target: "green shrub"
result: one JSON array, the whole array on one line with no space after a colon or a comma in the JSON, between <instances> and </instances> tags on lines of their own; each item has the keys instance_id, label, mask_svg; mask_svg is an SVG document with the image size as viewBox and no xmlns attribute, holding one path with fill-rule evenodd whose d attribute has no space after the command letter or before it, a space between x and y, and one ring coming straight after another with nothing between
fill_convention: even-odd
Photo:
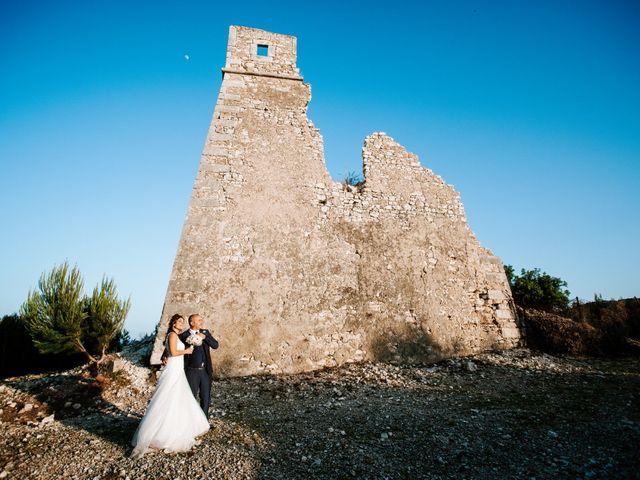
<instances>
[{"instance_id":1,"label":"green shrub","mask_svg":"<svg viewBox=\"0 0 640 480\"><path fill-rule=\"evenodd\" d=\"M569 292L566 281L565 281L541 271L537 268L530 270L521 269L520 275L515 275L512 265L505 265L505 272L511 288L513 297L516 304L524 308L530 308L555 313L565 312L569 305Z\"/></svg>"}]
</instances>

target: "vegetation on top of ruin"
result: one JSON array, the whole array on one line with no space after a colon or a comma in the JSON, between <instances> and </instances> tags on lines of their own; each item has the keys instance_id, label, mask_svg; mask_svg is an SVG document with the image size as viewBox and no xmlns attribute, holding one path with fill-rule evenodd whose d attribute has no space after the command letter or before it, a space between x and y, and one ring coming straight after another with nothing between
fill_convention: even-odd
<instances>
[{"instance_id":1,"label":"vegetation on top of ruin","mask_svg":"<svg viewBox=\"0 0 640 480\"><path fill-rule=\"evenodd\" d=\"M362 189L365 183L365 179L361 174L354 171L348 171L345 175L341 182L347 189L348 186L355 187L358 192Z\"/></svg>"}]
</instances>

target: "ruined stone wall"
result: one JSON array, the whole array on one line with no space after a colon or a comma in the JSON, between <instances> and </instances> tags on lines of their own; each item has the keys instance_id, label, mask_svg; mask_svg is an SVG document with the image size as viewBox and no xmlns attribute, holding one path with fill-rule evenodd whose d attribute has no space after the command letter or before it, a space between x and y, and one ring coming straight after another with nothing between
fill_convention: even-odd
<instances>
[{"instance_id":1,"label":"ruined stone wall","mask_svg":"<svg viewBox=\"0 0 640 480\"><path fill-rule=\"evenodd\" d=\"M306 116L311 87L303 82L296 65L296 38L232 25L222 85L201 160L172 273L151 363L159 362L168 319L176 312L187 315L198 311L221 344L213 359L220 375L297 372L361 360L379 360L403 362L432 361L448 355L471 353L490 348L509 348L520 340L509 288L500 260L480 245L468 227L459 195L429 170L421 167L418 158L381 132L366 138L363 151L364 184L356 188L333 182L325 167L322 137ZM268 56L257 55L258 44L268 46Z\"/></svg>"}]
</instances>

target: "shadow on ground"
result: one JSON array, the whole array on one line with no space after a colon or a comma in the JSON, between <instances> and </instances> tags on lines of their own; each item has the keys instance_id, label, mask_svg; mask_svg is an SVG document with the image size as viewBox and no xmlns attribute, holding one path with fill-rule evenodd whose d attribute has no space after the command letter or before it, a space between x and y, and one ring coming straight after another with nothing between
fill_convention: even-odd
<instances>
[{"instance_id":1,"label":"shadow on ground","mask_svg":"<svg viewBox=\"0 0 640 480\"><path fill-rule=\"evenodd\" d=\"M114 380L101 376L97 379L85 373L63 373L31 380L22 378L7 381L6 384L29 395L35 408L28 413L17 416L17 412L25 405L18 403L14 409L18 420L23 423L42 421L42 417L53 414L56 420L70 427L84 431L129 450L129 444L139 421L140 417L123 411L115 405L105 400L102 395L106 383ZM6 410L5 415L12 412Z\"/></svg>"},{"instance_id":2,"label":"shadow on ground","mask_svg":"<svg viewBox=\"0 0 640 480\"><path fill-rule=\"evenodd\" d=\"M640 369L637 361L608 362L608 370L586 366L579 374L475 363L471 372L464 361L454 364L447 362L435 367L345 367L331 371L268 380L263 378L228 380L214 387L219 393L217 407L227 418L257 432L267 445L255 453L262 460L258 478L625 478L636 478L640 462L637 448L640 443Z\"/></svg>"}]
</instances>

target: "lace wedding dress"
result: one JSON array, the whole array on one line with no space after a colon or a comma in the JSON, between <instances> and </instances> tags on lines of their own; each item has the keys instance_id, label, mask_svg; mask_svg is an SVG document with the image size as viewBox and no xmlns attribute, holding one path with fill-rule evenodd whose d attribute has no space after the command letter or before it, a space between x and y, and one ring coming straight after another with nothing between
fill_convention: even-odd
<instances>
[{"instance_id":1,"label":"lace wedding dress","mask_svg":"<svg viewBox=\"0 0 640 480\"><path fill-rule=\"evenodd\" d=\"M136 431L132 440L133 449L132 456L137 457L141 456L151 448L174 452L187 451L195 444L197 436L206 432L209 428L208 420L191 392L184 370L184 355L170 357L157 383L156 390ZM184 350L185 345L178 338L177 345L178 350Z\"/></svg>"}]
</instances>

